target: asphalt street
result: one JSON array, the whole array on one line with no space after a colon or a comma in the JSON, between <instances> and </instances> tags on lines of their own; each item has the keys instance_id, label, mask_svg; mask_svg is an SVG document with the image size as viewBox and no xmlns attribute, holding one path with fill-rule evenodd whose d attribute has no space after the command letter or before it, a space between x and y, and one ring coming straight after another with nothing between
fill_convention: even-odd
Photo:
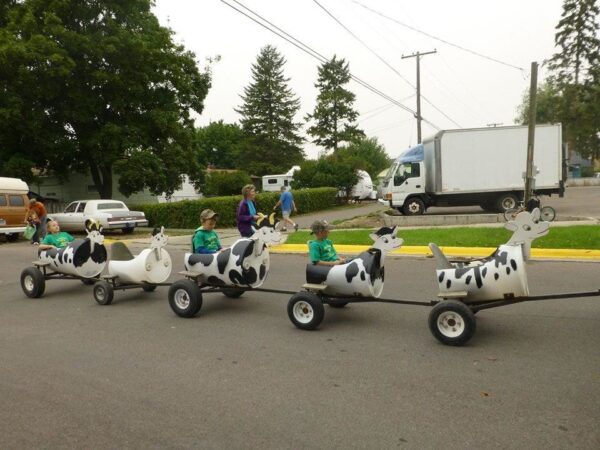
<instances>
[{"instance_id":1,"label":"asphalt street","mask_svg":"<svg viewBox=\"0 0 600 450\"><path fill-rule=\"evenodd\" d=\"M427 327L428 307L381 304L354 304L342 309L326 308L326 318L316 332L296 330L286 315L287 295L247 292L239 299L230 299L218 294L205 295L203 308L195 319L179 319L168 306L166 286L148 294L140 290L116 292L113 305L100 307L92 298L92 288L77 281L49 281L44 298L26 299L19 286L19 274L34 258L34 249L25 242L1 246L0 280L0 448L266 448L281 449L326 448L565 449L600 449L600 297L526 303L478 313L477 333L466 347L447 347L434 340ZM533 295L600 289L600 264L532 261L528 267L530 291ZM433 259L387 258L384 297L429 301L437 296ZM271 255L271 271L264 287L295 290L304 282L305 256ZM186 244L168 246L175 267L171 280L177 280Z\"/></svg>"}]
</instances>

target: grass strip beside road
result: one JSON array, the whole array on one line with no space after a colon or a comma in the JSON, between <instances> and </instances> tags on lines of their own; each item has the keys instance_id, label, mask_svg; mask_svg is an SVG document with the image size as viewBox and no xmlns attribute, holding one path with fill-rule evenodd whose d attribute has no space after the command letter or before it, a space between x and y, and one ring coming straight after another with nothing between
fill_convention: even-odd
<instances>
[{"instance_id":1,"label":"grass strip beside road","mask_svg":"<svg viewBox=\"0 0 600 450\"><path fill-rule=\"evenodd\" d=\"M399 230L397 235L404 240L404 246L426 246L431 242L435 243L440 246L457 247L495 247L506 242L513 233L503 228L471 227L459 227L457 228L434 228ZM564 227L552 227L546 236L535 240L532 245L533 248L566 249L600 249L600 226L594 225L576 225ZM357 230L334 230L330 232L329 238L337 245L369 245L373 242L369 235L374 230L359 229ZM289 234L285 244L304 244L315 237L308 232L300 231Z\"/></svg>"}]
</instances>

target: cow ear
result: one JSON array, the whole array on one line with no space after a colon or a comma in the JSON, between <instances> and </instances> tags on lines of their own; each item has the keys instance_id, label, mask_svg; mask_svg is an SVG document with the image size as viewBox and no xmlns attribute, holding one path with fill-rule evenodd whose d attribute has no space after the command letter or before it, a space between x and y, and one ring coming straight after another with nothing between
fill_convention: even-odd
<instances>
[{"instance_id":1,"label":"cow ear","mask_svg":"<svg viewBox=\"0 0 600 450\"><path fill-rule=\"evenodd\" d=\"M400 229L396 226L395 225L392 229L392 233L395 237L396 236L399 230Z\"/></svg>"},{"instance_id":2,"label":"cow ear","mask_svg":"<svg viewBox=\"0 0 600 450\"><path fill-rule=\"evenodd\" d=\"M160 230L160 234L164 234L164 230L165 230L164 226L161 226Z\"/></svg>"},{"instance_id":3,"label":"cow ear","mask_svg":"<svg viewBox=\"0 0 600 450\"><path fill-rule=\"evenodd\" d=\"M378 237L377 233L373 233L369 234L369 236L374 242L378 240L379 236Z\"/></svg>"}]
</instances>

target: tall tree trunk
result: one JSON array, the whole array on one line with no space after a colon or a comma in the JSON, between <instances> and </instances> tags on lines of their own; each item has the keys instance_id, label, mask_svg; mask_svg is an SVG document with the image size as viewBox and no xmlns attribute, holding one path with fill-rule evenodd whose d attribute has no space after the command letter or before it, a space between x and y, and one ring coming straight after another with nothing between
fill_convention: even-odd
<instances>
[{"instance_id":1,"label":"tall tree trunk","mask_svg":"<svg viewBox=\"0 0 600 450\"><path fill-rule=\"evenodd\" d=\"M101 199L108 199L112 198L112 171L110 167L96 165L94 161L90 160L89 163L91 176L94 183L97 189Z\"/></svg>"}]
</instances>

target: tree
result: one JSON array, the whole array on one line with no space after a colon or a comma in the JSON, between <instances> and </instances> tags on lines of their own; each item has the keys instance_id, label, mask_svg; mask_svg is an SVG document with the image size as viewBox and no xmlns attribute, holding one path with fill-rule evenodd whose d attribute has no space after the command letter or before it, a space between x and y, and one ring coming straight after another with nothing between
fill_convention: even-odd
<instances>
[{"instance_id":1,"label":"tree","mask_svg":"<svg viewBox=\"0 0 600 450\"><path fill-rule=\"evenodd\" d=\"M189 111L201 112L210 84L210 72L200 73L193 54L173 42L171 30L161 26L151 11L152 0L99 0L84 2L73 0L49 2L42 0L25 0L9 5L6 15L0 8L0 22L6 21L7 25L0 32L0 92L5 93L0 101L0 147L31 160L40 168L53 170L64 177L71 171L89 172L102 198L111 197L113 188L113 172L120 175L119 188L125 196L148 187L153 193L172 192L181 185L182 174L186 173L199 183L202 172L194 160L192 149L193 123ZM4 153L0 164L9 159Z\"/></svg>"},{"instance_id":2,"label":"tree","mask_svg":"<svg viewBox=\"0 0 600 450\"><path fill-rule=\"evenodd\" d=\"M246 162L239 160L239 146L244 141L245 136L240 126L236 124L227 124L222 121L212 122L205 127L196 129L194 141L194 146L198 161L203 165L211 165L215 167L224 169L243 168Z\"/></svg>"},{"instance_id":3,"label":"tree","mask_svg":"<svg viewBox=\"0 0 600 450\"><path fill-rule=\"evenodd\" d=\"M335 152L341 142L350 142L364 136L364 132L354 123L358 116L358 112L353 109L355 94L342 87L350 81L349 64L343 58L338 60L335 55L332 59L322 64L318 69L318 80L315 85L319 90L316 106L312 114L308 114L305 119L309 123L312 119L316 123L307 129L308 134L314 137L313 142Z\"/></svg>"},{"instance_id":4,"label":"tree","mask_svg":"<svg viewBox=\"0 0 600 450\"><path fill-rule=\"evenodd\" d=\"M374 181L381 171L387 168L391 165L391 160L387 154L384 147L378 143L377 138L372 138L363 138L351 143L346 147L339 148L335 154L340 158L351 163L355 169L366 170Z\"/></svg>"},{"instance_id":5,"label":"tree","mask_svg":"<svg viewBox=\"0 0 600 450\"><path fill-rule=\"evenodd\" d=\"M336 187L339 191L344 191L347 197L359 179L355 168L351 162L339 158L335 155L323 156L317 160L308 160L301 164L300 169L294 173L294 180L292 183L292 188L332 187Z\"/></svg>"},{"instance_id":6,"label":"tree","mask_svg":"<svg viewBox=\"0 0 600 450\"><path fill-rule=\"evenodd\" d=\"M282 172L303 161L304 153L300 146L303 140L298 133L301 124L294 122L294 117L300 106L299 99L295 97L288 86L289 78L284 78L283 67L285 60L273 46L268 45L261 49L256 61L252 66L252 82L245 88L242 96L243 104L236 110L242 117L241 121L242 128L248 139L240 149L240 159L252 174L259 175L275 171Z\"/></svg>"},{"instance_id":7,"label":"tree","mask_svg":"<svg viewBox=\"0 0 600 450\"><path fill-rule=\"evenodd\" d=\"M204 188L204 193L207 195L216 195L220 196L239 195L244 185L253 183L251 179L245 171L223 172L215 171L208 174L206 177Z\"/></svg>"},{"instance_id":8,"label":"tree","mask_svg":"<svg viewBox=\"0 0 600 450\"><path fill-rule=\"evenodd\" d=\"M560 122L563 126L563 140L569 144L569 148L576 151L584 158L590 157L597 159L600 155L600 123L598 119L600 112L600 77L598 72L600 63L600 40L598 36L600 25L598 21L600 16L600 8L594 0L564 0L561 19L556 27L555 44L558 50L548 62L550 73L548 80L537 89L537 122ZM528 122L528 98L526 94L519 110L518 121L524 124Z\"/></svg>"}]
</instances>

